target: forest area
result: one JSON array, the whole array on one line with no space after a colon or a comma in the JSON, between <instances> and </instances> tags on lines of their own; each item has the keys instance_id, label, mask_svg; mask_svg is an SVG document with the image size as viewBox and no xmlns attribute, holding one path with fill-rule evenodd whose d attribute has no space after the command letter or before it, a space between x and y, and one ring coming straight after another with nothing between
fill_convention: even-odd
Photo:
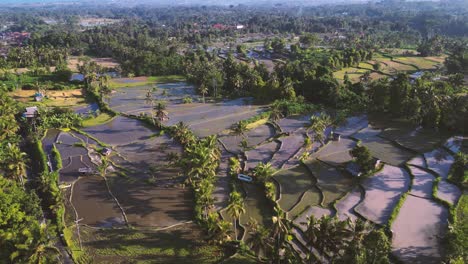
<instances>
[{"instance_id":1,"label":"forest area","mask_svg":"<svg viewBox=\"0 0 468 264\"><path fill-rule=\"evenodd\" d=\"M430 193L437 205L447 208L448 230L442 239L444 246L436 261L429 258L429 263L461 264L468 261L468 199L466 195L468 175L468 6L463 1L447 2L382 1L363 4L311 6L280 5L260 7L241 5L222 6L206 5L157 7L151 6L122 7L85 4L26 7L0 7L0 263L99 263L118 259L156 263L189 263L192 259L204 263L403 263L391 246L396 239L392 227L416 183L412 183L394 206L386 223L366 221L365 213L358 213L358 222L330 216L306 218L303 224L287 217L297 209L286 209L283 187L289 184L280 177L296 168L308 167L318 186L322 180L313 159L341 173L352 163L359 165L363 177L357 181L364 194L369 181L390 166L398 167L414 181L416 169L435 175ZM108 199L118 204L105 209L122 214L123 224L107 232L88 223L82 225L84 245L80 236L78 210L72 202L74 184L65 180L64 173L75 157L63 158L67 151L78 153L83 165L87 159L110 195ZM152 176L140 181L140 190L172 188L177 200L193 199L186 205L189 217L170 211L167 222L178 227L183 219L189 227L163 234L171 243L169 248L158 242L160 230L139 226L127 204L133 202L119 187L137 183L127 180L138 173ZM358 117L370 117L364 127L348 135L344 132L347 161L335 166L336 160L326 163L320 153L327 151L335 131L347 131L344 121ZM244 207L252 201L245 183L236 178L245 173L270 212L258 219L271 218L267 225L252 217L248 222L243 217L255 215ZM442 138L462 138L456 152L448 144L426 146L430 140L409 138L421 144L406 143L400 133L409 127L419 131ZM371 138L390 142L409 156L396 164L372 150ZM138 122L134 131L122 136L122 142L113 143L113 137L103 136L97 128L111 131L117 127L100 127L123 120ZM431 167L429 154L436 146L451 154L451 163L445 174ZM150 154L137 161L130 160L140 152L127 150L154 138L163 158ZM276 168L275 159L285 146L286 138L300 141L293 155ZM448 202L437 195L440 181L450 183L460 193L455 202ZM129 243L117 249L100 248L116 231L125 230L121 238ZM339 212L337 205L352 189L326 206L326 187L320 186L320 208ZM281 141L269 159L254 159L259 164L249 165L258 148L269 147ZM137 162L160 158L141 172ZM59 135L54 143L46 143L51 132ZM297 205L312 193L312 188L304 191ZM416 166L411 161L422 155L426 161ZM142 238L144 245L131 245L134 238ZM119 140L124 128L113 133ZM226 184L222 194L218 193L219 184ZM371 128L371 118L380 125ZM227 179L218 179L225 169ZM255 135L256 127L267 128ZM219 205L215 196L220 196L224 204ZM404 124L396 129L384 127ZM307 122L296 117L306 115ZM138 134L142 137L125 142Z\"/></svg>"}]
</instances>

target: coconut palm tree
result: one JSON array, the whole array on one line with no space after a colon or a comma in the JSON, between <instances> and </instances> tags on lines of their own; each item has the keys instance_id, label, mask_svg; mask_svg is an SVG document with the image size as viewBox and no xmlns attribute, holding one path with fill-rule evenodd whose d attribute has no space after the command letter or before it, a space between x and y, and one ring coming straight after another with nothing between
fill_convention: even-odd
<instances>
[{"instance_id":1,"label":"coconut palm tree","mask_svg":"<svg viewBox=\"0 0 468 264\"><path fill-rule=\"evenodd\" d=\"M237 228L237 222L242 214L245 213L244 202L244 201L241 194L240 193L236 191L232 191L230 195L230 200L229 204L226 209L228 214L233 218L234 227L236 240L238 239Z\"/></svg>"},{"instance_id":2,"label":"coconut palm tree","mask_svg":"<svg viewBox=\"0 0 468 264\"><path fill-rule=\"evenodd\" d=\"M161 102L157 102L159 103L152 109L155 111L155 116L159 123L160 127L162 126L162 122L163 122L169 119L168 114L167 110L166 112L166 107L165 103Z\"/></svg>"},{"instance_id":3,"label":"coconut palm tree","mask_svg":"<svg viewBox=\"0 0 468 264\"><path fill-rule=\"evenodd\" d=\"M326 127L332 124L332 122L330 116L324 113L322 113L318 115L313 115L311 116L309 125L305 126L308 131L311 130L314 132L314 136L323 146L324 142L324 134Z\"/></svg>"},{"instance_id":4,"label":"coconut palm tree","mask_svg":"<svg viewBox=\"0 0 468 264\"><path fill-rule=\"evenodd\" d=\"M307 244L313 248L314 248L321 254L322 258L329 257L331 262L333 262L333 258L337 255L347 242L346 241L350 236L350 232L348 228L348 221L340 221L335 217L325 216L317 220L314 216L310 216L307 223L307 227L305 234L307 240Z\"/></svg>"},{"instance_id":5,"label":"coconut palm tree","mask_svg":"<svg viewBox=\"0 0 468 264\"><path fill-rule=\"evenodd\" d=\"M250 235L246 242L246 243L252 250L256 255L259 260L261 259L261 254L263 253L265 257L269 255L268 254L271 250L274 242L269 235L269 230L264 227L259 225L257 221L251 218L248 224L249 235Z\"/></svg>"},{"instance_id":6,"label":"coconut palm tree","mask_svg":"<svg viewBox=\"0 0 468 264\"><path fill-rule=\"evenodd\" d=\"M283 117L283 113L282 112L279 108L280 107L275 106L273 107L272 107L270 115L270 120L274 121L275 122L279 120Z\"/></svg>"},{"instance_id":7,"label":"coconut palm tree","mask_svg":"<svg viewBox=\"0 0 468 264\"><path fill-rule=\"evenodd\" d=\"M200 93L202 94L203 98L203 103L205 103L205 96L208 92L208 87L206 85L202 84L199 89L200 89Z\"/></svg>"},{"instance_id":8,"label":"coconut palm tree","mask_svg":"<svg viewBox=\"0 0 468 264\"><path fill-rule=\"evenodd\" d=\"M275 206L274 210L275 214L272 218L273 225L272 226L271 235L276 238L274 239L276 240L275 247L276 256L275 257L276 259L279 264L280 260L281 247L285 240L289 234L290 230L290 224L288 220L287 219L286 214L279 206Z\"/></svg>"},{"instance_id":9,"label":"coconut palm tree","mask_svg":"<svg viewBox=\"0 0 468 264\"><path fill-rule=\"evenodd\" d=\"M2 156L2 163L6 164L6 172L5 170L6 177L17 180L24 186L24 178L26 175L26 161L27 157L26 153L22 152L21 151L18 146L14 144L8 143L7 147Z\"/></svg>"},{"instance_id":10,"label":"coconut palm tree","mask_svg":"<svg viewBox=\"0 0 468 264\"><path fill-rule=\"evenodd\" d=\"M260 161L254 169L254 176L261 182L265 182L272 176L274 172L274 168L272 167L271 163L261 163Z\"/></svg>"},{"instance_id":11,"label":"coconut palm tree","mask_svg":"<svg viewBox=\"0 0 468 264\"><path fill-rule=\"evenodd\" d=\"M232 126L232 128L234 135L239 136L245 137L245 133L247 130L247 123L244 121L240 121L236 123Z\"/></svg>"},{"instance_id":12,"label":"coconut palm tree","mask_svg":"<svg viewBox=\"0 0 468 264\"><path fill-rule=\"evenodd\" d=\"M39 228L38 240L32 249L30 256L27 263L34 264L38 264L55 263L58 259L61 254L58 248L52 245L47 233L47 224L42 223Z\"/></svg>"},{"instance_id":13,"label":"coconut palm tree","mask_svg":"<svg viewBox=\"0 0 468 264\"><path fill-rule=\"evenodd\" d=\"M216 213L210 213L208 217L208 230L211 235L211 240L213 240L219 243L223 243L223 242L231 240L231 232L232 234L231 225L233 225L229 222L224 220L219 220L219 215Z\"/></svg>"}]
</instances>

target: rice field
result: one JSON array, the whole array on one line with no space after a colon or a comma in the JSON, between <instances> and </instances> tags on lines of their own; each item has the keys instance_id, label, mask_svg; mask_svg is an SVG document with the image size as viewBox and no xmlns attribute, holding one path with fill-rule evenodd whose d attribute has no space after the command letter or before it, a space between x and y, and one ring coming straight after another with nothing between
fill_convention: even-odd
<instances>
[{"instance_id":1,"label":"rice field","mask_svg":"<svg viewBox=\"0 0 468 264\"><path fill-rule=\"evenodd\" d=\"M333 202L342 197L353 189L354 185L354 179L344 174L337 169L336 168L314 159L311 159L305 162L306 165L311 172L317 179L317 184L318 188L322 191L323 195L322 206L326 207L330 207Z\"/></svg>"},{"instance_id":2,"label":"rice field","mask_svg":"<svg viewBox=\"0 0 468 264\"><path fill-rule=\"evenodd\" d=\"M299 201L303 193L309 190L314 188L315 183L313 177L304 165L301 165L294 168L277 172L273 177L278 182L280 186L281 196L278 202L280 206L283 210L288 211L292 209Z\"/></svg>"}]
</instances>

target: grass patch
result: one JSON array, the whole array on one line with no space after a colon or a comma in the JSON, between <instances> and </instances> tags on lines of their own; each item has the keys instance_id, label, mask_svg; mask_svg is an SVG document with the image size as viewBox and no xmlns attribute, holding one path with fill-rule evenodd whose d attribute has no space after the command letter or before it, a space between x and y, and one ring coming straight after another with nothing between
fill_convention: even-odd
<instances>
[{"instance_id":1,"label":"grass patch","mask_svg":"<svg viewBox=\"0 0 468 264\"><path fill-rule=\"evenodd\" d=\"M112 262L127 263L134 263L134 261L141 263L216 263L225 257L223 249L216 245L211 245L199 240L200 235L195 226L188 226L187 228L181 229L172 229L167 231L136 230L134 229L112 229L94 230L86 228L82 228L82 236L86 250L93 259L93 263L108 263Z\"/></svg>"},{"instance_id":2,"label":"grass patch","mask_svg":"<svg viewBox=\"0 0 468 264\"><path fill-rule=\"evenodd\" d=\"M85 104L85 98L83 94L82 89L66 90L60 91L47 91L46 95L49 98L45 98L40 102L36 102L34 98L35 90L22 90L20 89L13 92L8 93L12 98L16 100L24 103L28 105L37 105L51 107L67 107Z\"/></svg>"},{"instance_id":3,"label":"grass patch","mask_svg":"<svg viewBox=\"0 0 468 264\"><path fill-rule=\"evenodd\" d=\"M225 264L253 264L258 263L258 259L253 256L244 254L238 254L240 253L236 254L232 257L220 263Z\"/></svg>"},{"instance_id":4,"label":"grass patch","mask_svg":"<svg viewBox=\"0 0 468 264\"><path fill-rule=\"evenodd\" d=\"M448 256L450 260L450 263L465 263L466 259L468 259L468 196L465 192L461 197L457 205L454 209L450 211L452 216L452 224L446 239L448 245L447 250Z\"/></svg>"},{"instance_id":5,"label":"grass patch","mask_svg":"<svg viewBox=\"0 0 468 264\"><path fill-rule=\"evenodd\" d=\"M88 127L100 125L108 122L112 120L115 116L112 116L107 113L102 113L98 115L98 116L86 119L82 121L82 126L84 127Z\"/></svg>"},{"instance_id":6,"label":"grass patch","mask_svg":"<svg viewBox=\"0 0 468 264\"><path fill-rule=\"evenodd\" d=\"M165 83L178 82L182 82L186 81L186 78L184 76L180 75L169 75L165 76L154 76L148 77L148 81L156 83Z\"/></svg>"},{"instance_id":7,"label":"grass patch","mask_svg":"<svg viewBox=\"0 0 468 264\"><path fill-rule=\"evenodd\" d=\"M141 86L164 83L179 82L187 81L185 77L181 75L168 75L166 76L161 76L139 77L132 78L116 79L112 79L110 82L109 86L114 89L117 88L123 88L128 87L126 88Z\"/></svg>"},{"instance_id":8,"label":"grass patch","mask_svg":"<svg viewBox=\"0 0 468 264\"><path fill-rule=\"evenodd\" d=\"M400 198L398 202L395 206L389 218L387 225L390 229L392 225L392 224L395 220L398 215L401 208L405 201L409 191L404 193L403 193Z\"/></svg>"},{"instance_id":9,"label":"grass patch","mask_svg":"<svg viewBox=\"0 0 468 264\"><path fill-rule=\"evenodd\" d=\"M57 170L59 170L63 167L62 162L62 160L61 155L59 151L56 147L54 143L51 151L52 157L54 160L56 167Z\"/></svg>"},{"instance_id":10,"label":"grass patch","mask_svg":"<svg viewBox=\"0 0 468 264\"><path fill-rule=\"evenodd\" d=\"M79 245L77 245L77 243L73 238L73 232L70 228L66 227L63 230L63 239L75 263L89 263L86 252L80 249Z\"/></svg>"}]
</instances>

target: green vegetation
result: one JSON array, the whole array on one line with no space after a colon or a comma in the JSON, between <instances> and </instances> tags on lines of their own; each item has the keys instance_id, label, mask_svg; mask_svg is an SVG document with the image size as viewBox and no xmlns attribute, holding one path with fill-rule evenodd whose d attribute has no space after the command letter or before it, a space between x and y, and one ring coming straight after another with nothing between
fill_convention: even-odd
<instances>
[{"instance_id":1,"label":"green vegetation","mask_svg":"<svg viewBox=\"0 0 468 264\"><path fill-rule=\"evenodd\" d=\"M388 220L387 225L389 227L391 227L393 223L398 215L400 210L404 203L408 194L408 192L406 192L402 194L399 199L398 202L393 209L393 210Z\"/></svg>"},{"instance_id":2,"label":"green vegetation","mask_svg":"<svg viewBox=\"0 0 468 264\"><path fill-rule=\"evenodd\" d=\"M153 76L133 79L129 78L130 81L121 80L117 79L115 80L111 80L109 84L110 88L114 89L119 88L127 88L140 86L151 85L159 84L164 83L179 82L183 82L186 80L184 76L180 75L168 75L166 76Z\"/></svg>"},{"instance_id":3,"label":"green vegetation","mask_svg":"<svg viewBox=\"0 0 468 264\"><path fill-rule=\"evenodd\" d=\"M89 118L84 119L81 124L84 127L88 127L100 125L108 122L112 120L115 117L106 113L102 113L96 116L92 116Z\"/></svg>"},{"instance_id":4,"label":"green vegetation","mask_svg":"<svg viewBox=\"0 0 468 264\"><path fill-rule=\"evenodd\" d=\"M448 244L448 256L452 264L453 263L461 263L465 262L468 258L468 196L465 192L461 197L454 211L454 217L453 221L450 226L448 236L447 234L446 240Z\"/></svg>"},{"instance_id":5,"label":"green vegetation","mask_svg":"<svg viewBox=\"0 0 468 264\"><path fill-rule=\"evenodd\" d=\"M358 142L358 144L350 151L350 155L354 158L361 171L364 175L366 175L375 170L375 161L371 154L369 150L366 146L362 146L360 142Z\"/></svg>"}]
</instances>

